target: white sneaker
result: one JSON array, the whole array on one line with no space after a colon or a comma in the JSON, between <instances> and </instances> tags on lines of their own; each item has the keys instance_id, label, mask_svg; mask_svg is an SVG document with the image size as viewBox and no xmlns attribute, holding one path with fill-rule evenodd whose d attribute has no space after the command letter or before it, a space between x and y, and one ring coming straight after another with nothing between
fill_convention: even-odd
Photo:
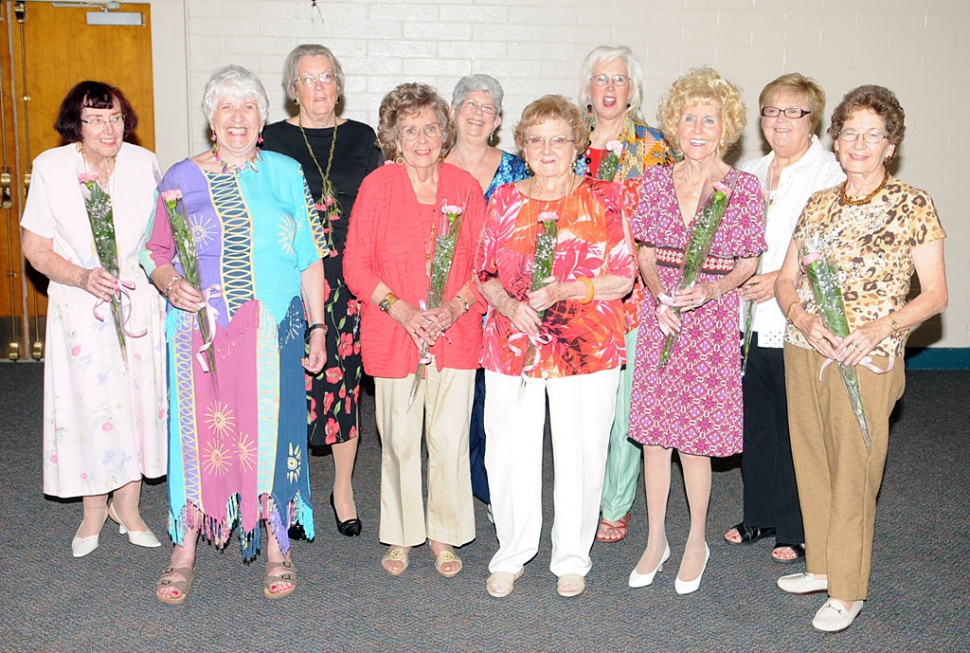
<instances>
[{"instance_id":1,"label":"white sneaker","mask_svg":"<svg viewBox=\"0 0 970 653\"><path fill-rule=\"evenodd\" d=\"M848 628L853 622L855 617L860 613L863 606L863 601L857 601L853 602L848 610L844 608L841 602L829 599L816 614L812 623L815 629L826 632L839 632Z\"/></svg>"},{"instance_id":2,"label":"white sneaker","mask_svg":"<svg viewBox=\"0 0 970 653\"><path fill-rule=\"evenodd\" d=\"M794 594L805 594L823 591L827 590L827 579L820 579L810 572L801 572L780 577L777 582L778 587L787 592Z\"/></svg>"}]
</instances>

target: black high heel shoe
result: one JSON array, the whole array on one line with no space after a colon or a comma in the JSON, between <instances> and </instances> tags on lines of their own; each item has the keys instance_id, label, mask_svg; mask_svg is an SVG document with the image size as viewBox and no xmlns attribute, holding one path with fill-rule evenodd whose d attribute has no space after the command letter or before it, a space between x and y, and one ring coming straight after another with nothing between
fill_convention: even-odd
<instances>
[{"instance_id":1,"label":"black high heel shoe","mask_svg":"<svg viewBox=\"0 0 970 653\"><path fill-rule=\"evenodd\" d=\"M338 531L343 535L349 537L359 536L362 530L362 523L359 518L356 517L345 521L341 521L337 513L334 503L333 493L331 491L330 499L330 503L334 513L334 516Z\"/></svg>"}]
</instances>

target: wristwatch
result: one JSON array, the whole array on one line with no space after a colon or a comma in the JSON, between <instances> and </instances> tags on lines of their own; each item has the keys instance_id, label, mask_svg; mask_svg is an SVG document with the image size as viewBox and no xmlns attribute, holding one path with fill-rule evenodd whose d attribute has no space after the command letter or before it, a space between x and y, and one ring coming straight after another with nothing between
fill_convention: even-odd
<instances>
[{"instance_id":1,"label":"wristwatch","mask_svg":"<svg viewBox=\"0 0 970 653\"><path fill-rule=\"evenodd\" d=\"M395 301L399 300L397 296L390 292L388 292L378 304L379 308L382 312L388 312Z\"/></svg>"}]
</instances>

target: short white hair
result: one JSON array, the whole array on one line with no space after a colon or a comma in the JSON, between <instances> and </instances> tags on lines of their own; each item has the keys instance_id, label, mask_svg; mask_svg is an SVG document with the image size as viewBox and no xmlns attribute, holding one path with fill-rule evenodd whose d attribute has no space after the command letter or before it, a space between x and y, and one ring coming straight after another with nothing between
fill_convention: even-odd
<instances>
[{"instance_id":1,"label":"short white hair","mask_svg":"<svg viewBox=\"0 0 970 653\"><path fill-rule=\"evenodd\" d=\"M581 70L581 82L579 96L579 104L582 109L586 109L591 103L589 88L594 69L604 63L619 59L623 61L627 69L627 74L630 79L630 115L635 119L642 121L639 111L642 102L643 82L644 77L641 63L632 50L626 46L608 46L602 45L593 49L584 60Z\"/></svg>"},{"instance_id":2,"label":"short white hair","mask_svg":"<svg viewBox=\"0 0 970 653\"><path fill-rule=\"evenodd\" d=\"M202 109L207 122L211 125L219 99L226 97L241 100L255 100L259 110L261 123L265 124L269 111L269 100L263 85L257 76L244 67L236 65L229 65L215 70L205 85L202 102Z\"/></svg>"}]
</instances>

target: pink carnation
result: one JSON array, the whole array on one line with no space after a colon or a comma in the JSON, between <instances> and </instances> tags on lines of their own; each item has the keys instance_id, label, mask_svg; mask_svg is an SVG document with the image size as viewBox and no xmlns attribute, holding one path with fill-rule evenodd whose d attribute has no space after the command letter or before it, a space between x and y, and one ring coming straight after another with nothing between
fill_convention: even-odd
<instances>
[{"instance_id":1,"label":"pink carnation","mask_svg":"<svg viewBox=\"0 0 970 653\"><path fill-rule=\"evenodd\" d=\"M732 192L731 188L721 182L715 182L712 187L717 191L724 193L727 198L730 198Z\"/></svg>"},{"instance_id":2,"label":"pink carnation","mask_svg":"<svg viewBox=\"0 0 970 653\"><path fill-rule=\"evenodd\" d=\"M174 189L168 190L161 192L161 197L163 201L168 202L175 201L182 198L182 194L180 189Z\"/></svg>"},{"instance_id":3,"label":"pink carnation","mask_svg":"<svg viewBox=\"0 0 970 653\"><path fill-rule=\"evenodd\" d=\"M617 140L613 140L606 143L606 149L614 154L618 157L622 156L623 148L623 143Z\"/></svg>"},{"instance_id":4,"label":"pink carnation","mask_svg":"<svg viewBox=\"0 0 970 653\"><path fill-rule=\"evenodd\" d=\"M822 258L822 254L819 252L813 252L803 256L802 261L803 266L807 266L806 267Z\"/></svg>"},{"instance_id":5,"label":"pink carnation","mask_svg":"<svg viewBox=\"0 0 970 653\"><path fill-rule=\"evenodd\" d=\"M463 212L463 208L455 205L445 205L441 207L441 212L446 215L452 216L458 216Z\"/></svg>"},{"instance_id":6,"label":"pink carnation","mask_svg":"<svg viewBox=\"0 0 970 653\"><path fill-rule=\"evenodd\" d=\"M559 217L558 213L552 211L540 212L538 216L538 221L541 222L557 221Z\"/></svg>"},{"instance_id":7,"label":"pink carnation","mask_svg":"<svg viewBox=\"0 0 970 653\"><path fill-rule=\"evenodd\" d=\"M98 179L98 173L95 171L86 171L79 174L78 178L81 184L86 184L92 182L96 182Z\"/></svg>"}]
</instances>

